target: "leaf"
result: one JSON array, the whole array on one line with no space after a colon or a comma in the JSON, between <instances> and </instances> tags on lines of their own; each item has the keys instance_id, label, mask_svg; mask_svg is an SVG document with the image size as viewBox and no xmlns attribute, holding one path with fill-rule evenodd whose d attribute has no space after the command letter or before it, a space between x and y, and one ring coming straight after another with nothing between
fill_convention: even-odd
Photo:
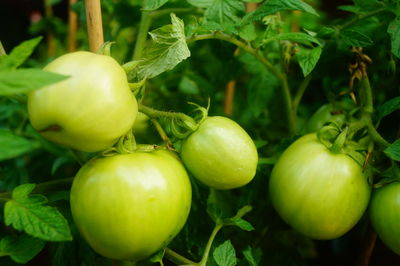
<instances>
[{"instance_id":1,"label":"leaf","mask_svg":"<svg viewBox=\"0 0 400 266\"><path fill-rule=\"evenodd\" d=\"M400 139L397 140L384 150L385 154L390 158L397 161L400 161Z\"/></svg>"},{"instance_id":2,"label":"leaf","mask_svg":"<svg viewBox=\"0 0 400 266\"><path fill-rule=\"evenodd\" d=\"M25 264L38 254L42 250L45 245L45 242L39 239L31 237L31 236L24 234L20 236L6 236L0 240L0 256L10 256L12 260L18 263Z\"/></svg>"},{"instance_id":3,"label":"leaf","mask_svg":"<svg viewBox=\"0 0 400 266\"><path fill-rule=\"evenodd\" d=\"M6 130L0 130L0 161L14 158L24 154L32 151L40 147L40 145L38 142L29 140L14 134L10 131Z\"/></svg>"},{"instance_id":4,"label":"leaf","mask_svg":"<svg viewBox=\"0 0 400 266\"><path fill-rule=\"evenodd\" d=\"M20 93L27 93L33 90L64 80L69 77L62 75L58 74L44 71L39 69L19 69L17 70L10 70L0 71L0 96L4 96L9 95Z\"/></svg>"},{"instance_id":5,"label":"leaf","mask_svg":"<svg viewBox=\"0 0 400 266\"><path fill-rule=\"evenodd\" d=\"M190 52L187 46L184 31L184 25L182 20L178 18L175 14L171 14L171 18L172 24L161 27L151 32L152 41L150 45L145 51L143 59L140 60L136 69L139 79L154 77L168 70L172 69L183 60L190 56Z\"/></svg>"},{"instance_id":6,"label":"leaf","mask_svg":"<svg viewBox=\"0 0 400 266\"><path fill-rule=\"evenodd\" d=\"M217 264L217 265L222 266L232 266L236 265L237 261L236 254L235 250L230 240L227 240L216 248L215 249L213 253L213 257Z\"/></svg>"},{"instance_id":7,"label":"leaf","mask_svg":"<svg viewBox=\"0 0 400 266\"><path fill-rule=\"evenodd\" d=\"M24 231L29 235L48 241L63 241L72 240L72 238L68 224L66 220L56 208L44 205L47 201L46 197L42 195L29 195L32 191L35 185L33 184L24 184L14 188L12 195L12 199L5 204L4 213L6 226L12 225L17 231Z\"/></svg>"},{"instance_id":8,"label":"leaf","mask_svg":"<svg viewBox=\"0 0 400 266\"><path fill-rule=\"evenodd\" d=\"M384 117L399 109L400 109L400 96L398 97L396 97L386 102L382 105L377 108L377 120L381 120Z\"/></svg>"},{"instance_id":9,"label":"leaf","mask_svg":"<svg viewBox=\"0 0 400 266\"><path fill-rule=\"evenodd\" d=\"M246 260L250 266L257 266L258 264L253 255L252 249L249 245L244 251L243 249L243 254Z\"/></svg>"},{"instance_id":10,"label":"leaf","mask_svg":"<svg viewBox=\"0 0 400 266\"><path fill-rule=\"evenodd\" d=\"M341 32L341 36L343 40L346 44L350 46L365 47L369 46L373 44L373 41L366 35L365 34L355 30L348 29Z\"/></svg>"},{"instance_id":11,"label":"leaf","mask_svg":"<svg viewBox=\"0 0 400 266\"><path fill-rule=\"evenodd\" d=\"M164 5L164 4L168 2L168 0L148 0L144 2L143 9L145 11L152 11L157 9Z\"/></svg>"},{"instance_id":12,"label":"leaf","mask_svg":"<svg viewBox=\"0 0 400 266\"><path fill-rule=\"evenodd\" d=\"M227 219L228 224L230 225L234 225L238 227L243 230L248 231L252 231L256 229L252 226L252 224L245 220L241 218L233 217L235 218Z\"/></svg>"},{"instance_id":13,"label":"leaf","mask_svg":"<svg viewBox=\"0 0 400 266\"><path fill-rule=\"evenodd\" d=\"M298 10L318 16L319 16L313 7L304 2L300 0L271 0L267 1L254 11L247 14L243 19L242 24L246 24L255 21L259 20L266 16L274 14L281 11L290 10Z\"/></svg>"},{"instance_id":14,"label":"leaf","mask_svg":"<svg viewBox=\"0 0 400 266\"><path fill-rule=\"evenodd\" d=\"M233 199L232 196L229 191L224 191L212 189L209 194L207 201L207 212L214 221L218 223L224 218L230 217L233 216L234 210L233 211L234 206L232 206Z\"/></svg>"},{"instance_id":15,"label":"leaf","mask_svg":"<svg viewBox=\"0 0 400 266\"><path fill-rule=\"evenodd\" d=\"M360 7L363 11L372 11L379 8L383 6L384 5L380 2L376 0L353 0L356 5L356 6Z\"/></svg>"},{"instance_id":16,"label":"leaf","mask_svg":"<svg viewBox=\"0 0 400 266\"><path fill-rule=\"evenodd\" d=\"M282 33L271 37L265 40L264 41L264 42L268 42L274 40L288 40L294 42L301 43L305 44L314 43L320 46L321 46L321 44L319 40L312 36L308 34L299 32L291 32L287 33Z\"/></svg>"},{"instance_id":17,"label":"leaf","mask_svg":"<svg viewBox=\"0 0 400 266\"><path fill-rule=\"evenodd\" d=\"M239 31L239 36L243 39L247 41L252 41L256 39L257 37L256 29L255 28L254 24L249 24L242 26Z\"/></svg>"},{"instance_id":18,"label":"leaf","mask_svg":"<svg viewBox=\"0 0 400 266\"><path fill-rule=\"evenodd\" d=\"M187 0L188 3L194 6L202 8L207 8L211 6L215 0Z\"/></svg>"},{"instance_id":19,"label":"leaf","mask_svg":"<svg viewBox=\"0 0 400 266\"><path fill-rule=\"evenodd\" d=\"M23 42L12 50L10 54L0 60L0 69L14 69L21 65L32 53L35 48L39 43L42 39L42 37L40 36L33 39L26 41Z\"/></svg>"},{"instance_id":20,"label":"leaf","mask_svg":"<svg viewBox=\"0 0 400 266\"><path fill-rule=\"evenodd\" d=\"M400 16L397 16L389 25L387 31L389 34L391 38L391 50L394 55L399 58L400 58Z\"/></svg>"},{"instance_id":21,"label":"leaf","mask_svg":"<svg viewBox=\"0 0 400 266\"><path fill-rule=\"evenodd\" d=\"M302 70L304 76L306 76L312 72L312 71L315 67L320 57L322 51L322 47L316 47L312 49L305 48L301 47L298 47L298 52L296 53L296 57Z\"/></svg>"},{"instance_id":22,"label":"leaf","mask_svg":"<svg viewBox=\"0 0 400 266\"><path fill-rule=\"evenodd\" d=\"M217 23L221 25L230 24L236 24L239 20L238 13L244 12L245 8L243 2L236 0L214 0L210 6L206 9L204 16L206 21L212 21Z\"/></svg>"}]
</instances>

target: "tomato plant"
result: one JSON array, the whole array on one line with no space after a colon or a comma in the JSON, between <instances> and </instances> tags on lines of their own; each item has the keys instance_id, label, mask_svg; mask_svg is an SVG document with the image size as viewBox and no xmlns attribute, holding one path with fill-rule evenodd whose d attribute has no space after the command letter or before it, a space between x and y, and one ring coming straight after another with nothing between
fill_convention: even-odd
<instances>
[{"instance_id":1,"label":"tomato plant","mask_svg":"<svg viewBox=\"0 0 400 266\"><path fill-rule=\"evenodd\" d=\"M218 189L230 189L244 186L255 177L258 157L256 148L252 140L249 136L236 122L224 117L207 117L200 124L197 130L190 135L183 143L181 153L182 159L185 165L194 176L203 183L211 187Z\"/></svg>"},{"instance_id":2,"label":"tomato plant","mask_svg":"<svg viewBox=\"0 0 400 266\"><path fill-rule=\"evenodd\" d=\"M379 236L386 245L392 250L398 254L400 254L400 228L399 224L400 214L400 182L394 182L376 190L373 194L371 201L370 208L370 215L373 226Z\"/></svg>"},{"instance_id":3,"label":"tomato plant","mask_svg":"<svg viewBox=\"0 0 400 266\"><path fill-rule=\"evenodd\" d=\"M334 154L318 140L316 134L309 134L302 137L288 147L279 159L272 172L269 186L269 190L272 203L277 211L283 219L296 230L314 239L332 239L340 237L351 229L359 220L368 206L371 190L360 166L351 158L344 154Z\"/></svg>"},{"instance_id":4,"label":"tomato plant","mask_svg":"<svg viewBox=\"0 0 400 266\"><path fill-rule=\"evenodd\" d=\"M139 152L123 155L118 155L92 160L81 168L74 180L71 191L71 209L74 220L79 230L94 250L104 256L115 259L136 261L147 257L167 245L183 226L188 216L191 204L191 188L189 179L185 170L178 158L169 151L158 150L153 152Z\"/></svg>"},{"instance_id":5,"label":"tomato plant","mask_svg":"<svg viewBox=\"0 0 400 266\"><path fill-rule=\"evenodd\" d=\"M46 66L43 70L70 76L68 79L42 88L30 93L28 99L28 110L31 123L45 138L60 144L82 151L93 152L105 149L111 146L133 126L137 112L137 103L135 97L131 95L126 75L123 70L114 59L108 56L94 54L87 52L76 52L61 56Z\"/></svg>"}]
</instances>

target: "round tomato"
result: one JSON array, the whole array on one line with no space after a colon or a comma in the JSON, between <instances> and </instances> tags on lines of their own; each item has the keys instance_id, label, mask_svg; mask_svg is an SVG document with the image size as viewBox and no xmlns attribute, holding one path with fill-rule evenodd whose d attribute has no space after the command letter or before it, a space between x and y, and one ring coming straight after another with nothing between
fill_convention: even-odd
<instances>
[{"instance_id":1,"label":"round tomato","mask_svg":"<svg viewBox=\"0 0 400 266\"><path fill-rule=\"evenodd\" d=\"M368 204L371 190L366 178L363 173L361 167L351 158L344 154L335 154L320 143L315 134L309 134L302 137L289 146L279 159L272 172L269 185L269 193L273 205L282 218L296 230L313 239L332 239L340 237L352 228L362 216Z\"/></svg>"},{"instance_id":2,"label":"round tomato","mask_svg":"<svg viewBox=\"0 0 400 266\"><path fill-rule=\"evenodd\" d=\"M208 117L200 124L199 128L188 137L183 143L181 153L182 160L190 172L199 180L203 183L211 187L218 189L230 189L240 187L250 182L255 175L258 159L257 150L254 143L248 134L237 123L230 119L223 117L216 116L214 117Z\"/></svg>"},{"instance_id":3,"label":"round tomato","mask_svg":"<svg viewBox=\"0 0 400 266\"><path fill-rule=\"evenodd\" d=\"M189 213L191 204L191 184L185 169L175 154L166 150L159 150L151 152L139 152L96 159L90 161L82 167L75 178L72 186L70 199L72 215L75 223L80 232L94 250L104 256L112 259L137 261L145 258L167 245L170 240L179 232L185 223Z\"/></svg>"},{"instance_id":4,"label":"round tomato","mask_svg":"<svg viewBox=\"0 0 400 266\"><path fill-rule=\"evenodd\" d=\"M400 256L400 182L395 182L380 188L374 191L371 201L370 208L370 216L372 224L375 230L379 236L382 241L392 250Z\"/></svg>"},{"instance_id":5,"label":"round tomato","mask_svg":"<svg viewBox=\"0 0 400 266\"><path fill-rule=\"evenodd\" d=\"M60 57L46 66L44 70L70 76L65 80L42 88L32 92L28 96L28 107L29 117L33 127L37 130L46 138L59 144L79 150L93 152L105 149L111 146L124 134L130 130L136 118L138 106L135 98L131 92L125 72L112 57L86 52L74 52Z\"/></svg>"},{"instance_id":6,"label":"round tomato","mask_svg":"<svg viewBox=\"0 0 400 266\"><path fill-rule=\"evenodd\" d=\"M315 132L322 128L326 123L331 122L337 122L341 123L345 122L345 115L334 108L333 105L329 104L324 104L326 105L323 105L311 116L306 125L308 133L309 132Z\"/></svg>"}]
</instances>

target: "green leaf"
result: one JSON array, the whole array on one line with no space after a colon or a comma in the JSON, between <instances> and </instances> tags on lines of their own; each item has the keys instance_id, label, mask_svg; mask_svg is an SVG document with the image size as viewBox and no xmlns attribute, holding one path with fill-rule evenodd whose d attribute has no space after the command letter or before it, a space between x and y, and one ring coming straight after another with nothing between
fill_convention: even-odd
<instances>
[{"instance_id":1,"label":"green leaf","mask_svg":"<svg viewBox=\"0 0 400 266\"><path fill-rule=\"evenodd\" d=\"M0 240L0 256L10 256L12 260L18 263L25 264L38 254L42 250L45 245L45 242L39 239L30 236L25 234L18 236L6 236Z\"/></svg>"},{"instance_id":2,"label":"green leaf","mask_svg":"<svg viewBox=\"0 0 400 266\"><path fill-rule=\"evenodd\" d=\"M400 109L400 96L398 96L386 102L382 105L377 108L377 119L380 120L384 117L399 109Z\"/></svg>"},{"instance_id":3,"label":"green leaf","mask_svg":"<svg viewBox=\"0 0 400 266\"><path fill-rule=\"evenodd\" d=\"M190 52L187 46L184 31L184 24L182 20L178 18L175 14L171 14L171 18L172 24L167 25L150 32L152 39L151 43L144 53L143 59L140 60L136 69L139 79L154 77L164 72L173 68L182 61L190 56Z\"/></svg>"},{"instance_id":4,"label":"green leaf","mask_svg":"<svg viewBox=\"0 0 400 266\"><path fill-rule=\"evenodd\" d=\"M304 76L306 76L310 74L315 67L320 57L322 51L322 47L316 47L312 49L304 48L299 46L297 54L296 52L296 57L302 70Z\"/></svg>"},{"instance_id":5,"label":"green leaf","mask_svg":"<svg viewBox=\"0 0 400 266\"><path fill-rule=\"evenodd\" d=\"M322 46L321 45L320 41L316 38L308 34L299 32L291 32L287 33L282 33L271 37L263 41L265 42L269 42L275 40L288 40L294 42L305 44L315 43L316 44L320 46Z\"/></svg>"},{"instance_id":6,"label":"green leaf","mask_svg":"<svg viewBox=\"0 0 400 266\"><path fill-rule=\"evenodd\" d=\"M236 24L239 20L238 13L244 12L245 8L243 2L236 0L214 0L210 6L206 9L204 16L207 21L211 21L216 22L221 25L230 24Z\"/></svg>"},{"instance_id":7,"label":"green leaf","mask_svg":"<svg viewBox=\"0 0 400 266\"><path fill-rule=\"evenodd\" d=\"M341 36L343 40L346 44L350 46L365 47L369 46L373 44L373 41L366 35L365 34L355 30L348 29L341 32Z\"/></svg>"},{"instance_id":8,"label":"green leaf","mask_svg":"<svg viewBox=\"0 0 400 266\"><path fill-rule=\"evenodd\" d=\"M318 14L313 7L304 2L300 0L270 0L267 1L254 11L247 14L243 19L242 23L244 24L259 20L266 16L274 14L281 11L290 10L298 10L318 16Z\"/></svg>"},{"instance_id":9,"label":"green leaf","mask_svg":"<svg viewBox=\"0 0 400 266\"><path fill-rule=\"evenodd\" d=\"M391 38L391 50L394 55L399 58L400 58L400 18L398 15L389 25L387 31L389 34Z\"/></svg>"},{"instance_id":10,"label":"green leaf","mask_svg":"<svg viewBox=\"0 0 400 266\"><path fill-rule=\"evenodd\" d=\"M257 266L258 264L253 255L253 252L251 247L249 245L244 251L243 249L243 254L246 260L250 266Z\"/></svg>"},{"instance_id":11,"label":"green leaf","mask_svg":"<svg viewBox=\"0 0 400 266\"><path fill-rule=\"evenodd\" d=\"M211 6L215 0L187 0L188 3L194 6L202 8L207 8Z\"/></svg>"},{"instance_id":12,"label":"green leaf","mask_svg":"<svg viewBox=\"0 0 400 266\"><path fill-rule=\"evenodd\" d=\"M253 231L255 229L252 225L252 224L245 220L241 218L234 217L227 220L228 224L230 225L234 225L238 227L243 230L248 231Z\"/></svg>"},{"instance_id":13,"label":"green leaf","mask_svg":"<svg viewBox=\"0 0 400 266\"><path fill-rule=\"evenodd\" d=\"M207 212L210 216L216 223L220 223L221 222L223 218L232 217L234 212L232 204L233 200L232 196L229 191L223 191L219 190L211 189L207 200Z\"/></svg>"},{"instance_id":14,"label":"green leaf","mask_svg":"<svg viewBox=\"0 0 400 266\"><path fill-rule=\"evenodd\" d=\"M242 26L239 31L239 36L243 39L247 41L252 41L256 39L257 37L256 29L255 28L254 24L249 24Z\"/></svg>"},{"instance_id":15,"label":"green leaf","mask_svg":"<svg viewBox=\"0 0 400 266\"><path fill-rule=\"evenodd\" d=\"M35 48L39 43L42 39L42 37L40 36L33 39L26 41L23 42L12 50L10 54L4 57L0 60L0 69L14 69L21 65L32 53Z\"/></svg>"},{"instance_id":16,"label":"green leaf","mask_svg":"<svg viewBox=\"0 0 400 266\"><path fill-rule=\"evenodd\" d=\"M33 90L64 80L69 77L62 75L58 74L44 71L39 69L20 69L16 70L10 70L0 71L0 96L12 95L19 93L27 93Z\"/></svg>"},{"instance_id":17,"label":"green leaf","mask_svg":"<svg viewBox=\"0 0 400 266\"><path fill-rule=\"evenodd\" d=\"M72 240L72 238L68 224L66 220L56 208L44 205L47 201L46 197L42 195L29 195L32 191L34 187L34 184L24 184L15 188L12 194L12 199L5 204L4 213L6 226L12 225L17 231L23 231L32 236L48 241L63 241Z\"/></svg>"},{"instance_id":18,"label":"green leaf","mask_svg":"<svg viewBox=\"0 0 400 266\"><path fill-rule=\"evenodd\" d=\"M216 248L215 249L213 253L213 257L217 264L217 265L222 266L233 266L237 264L236 252L230 240L227 240Z\"/></svg>"},{"instance_id":19,"label":"green leaf","mask_svg":"<svg viewBox=\"0 0 400 266\"><path fill-rule=\"evenodd\" d=\"M400 161L400 139L397 140L384 150L385 154L390 158L397 161Z\"/></svg>"},{"instance_id":20,"label":"green leaf","mask_svg":"<svg viewBox=\"0 0 400 266\"><path fill-rule=\"evenodd\" d=\"M157 9L164 5L164 4L168 2L168 0L148 0L144 2L143 9L145 11L152 11Z\"/></svg>"},{"instance_id":21,"label":"green leaf","mask_svg":"<svg viewBox=\"0 0 400 266\"><path fill-rule=\"evenodd\" d=\"M364 11L372 11L383 6L384 5L380 2L376 0L353 0L355 4L359 7Z\"/></svg>"},{"instance_id":22,"label":"green leaf","mask_svg":"<svg viewBox=\"0 0 400 266\"><path fill-rule=\"evenodd\" d=\"M14 134L10 131L6 130L0 130L0 161L14 158L24 154L32 151L40 147L40 145L38 142L29 140Z\"/></svg>"}]
</instances>

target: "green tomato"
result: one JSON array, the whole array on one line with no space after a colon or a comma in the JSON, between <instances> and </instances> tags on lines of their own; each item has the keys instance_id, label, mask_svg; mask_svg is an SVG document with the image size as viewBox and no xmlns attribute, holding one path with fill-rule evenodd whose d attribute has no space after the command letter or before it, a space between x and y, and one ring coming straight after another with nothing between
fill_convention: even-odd
<instances>
[{"instance_id":1,"label":"green tomato","mask_svg":"<svg viewBox=\"0 0 400 266\"><path fill-rule=\"evenodd\" d=\"M90 161L82 167L75 178L72 186L70 199L72 215L75 223L80 232L93 249L100 254L106 257L119 260L130 260L135 261L143 259L149 256L165 246L176 236L186 222L191 207L191 184L185 169L175 154L166 150L158 150L151 152L139 152L96 159Z\"/></svg>"},{"instance_id":2,"label":"green tomato","mask_svg":"<svg viewBox=\"0 0 400 266\"><path fill-rule=\"evenodd\" d=\"M306 125L307 129L307 132L316 132L323 127L326 123L331 122L345 123L345 115L341 113L337 114L336 115L337 110L330 104L326 104L324 105L323 105L311 116Z\"/></svg>"},{"instance_id":3,"label":"green tomato","mask_svg":"<svg viewBox=\"0 0 400 266\"><path fill-rule=\"evenodd\" d=\"M269 193L273 205L281 217L294 229L311 238L325 240L337 238L349 231L360 219L368 205L371 189L362 171L362 167L346 154L335 154L319 142L315 133L303 136L287 148L279 159L272 172L269 185Z\"/></svg>"},{"instance_id":4,"label":"green tomato","mask_svg":"<svg viewBox=\"0 0 400 266\"><path fill-rule=\"evenodd\" d=\"M230 119L223 117L216 116L214 117L208 117L200 124L198 129L189 136L183 143L181 153L181 157L185 165L192 174L200 181L208 186L222 190L240 187L245 185L252 180L256 173L258 158L257 150L254 143L248 134L237 123Z\"/></svg>"},{"instance_id":5,"label":"green tomato","mask_svg":"<svg viewBox=\"0 0 400 266\"><path fill-rule=\"evenodd\" d=\"M374 191L371 201L370 208L370 216L372 224L375 230L381 239L391 250L400 255L400 182L395 182L380 188Z\"/></svg>"},{"instance_id":6,"label":"green tomato","mask_svg":"<svg viewBox=\"0 0 400 266\"><path fill-rule=\"evenodd\" d=\"M135 98L130 90L125 72L112 57L86 52L75 52L61 56L46 66L44 70L71 76L67 79L32 92L28 96L28 106L29 118L34 128L40 132L45 138L62 145L79 150L90 152L100 151L113 145L119 138L130 130L136 118L138 106Z\"/></svg>"}]
</instances>

